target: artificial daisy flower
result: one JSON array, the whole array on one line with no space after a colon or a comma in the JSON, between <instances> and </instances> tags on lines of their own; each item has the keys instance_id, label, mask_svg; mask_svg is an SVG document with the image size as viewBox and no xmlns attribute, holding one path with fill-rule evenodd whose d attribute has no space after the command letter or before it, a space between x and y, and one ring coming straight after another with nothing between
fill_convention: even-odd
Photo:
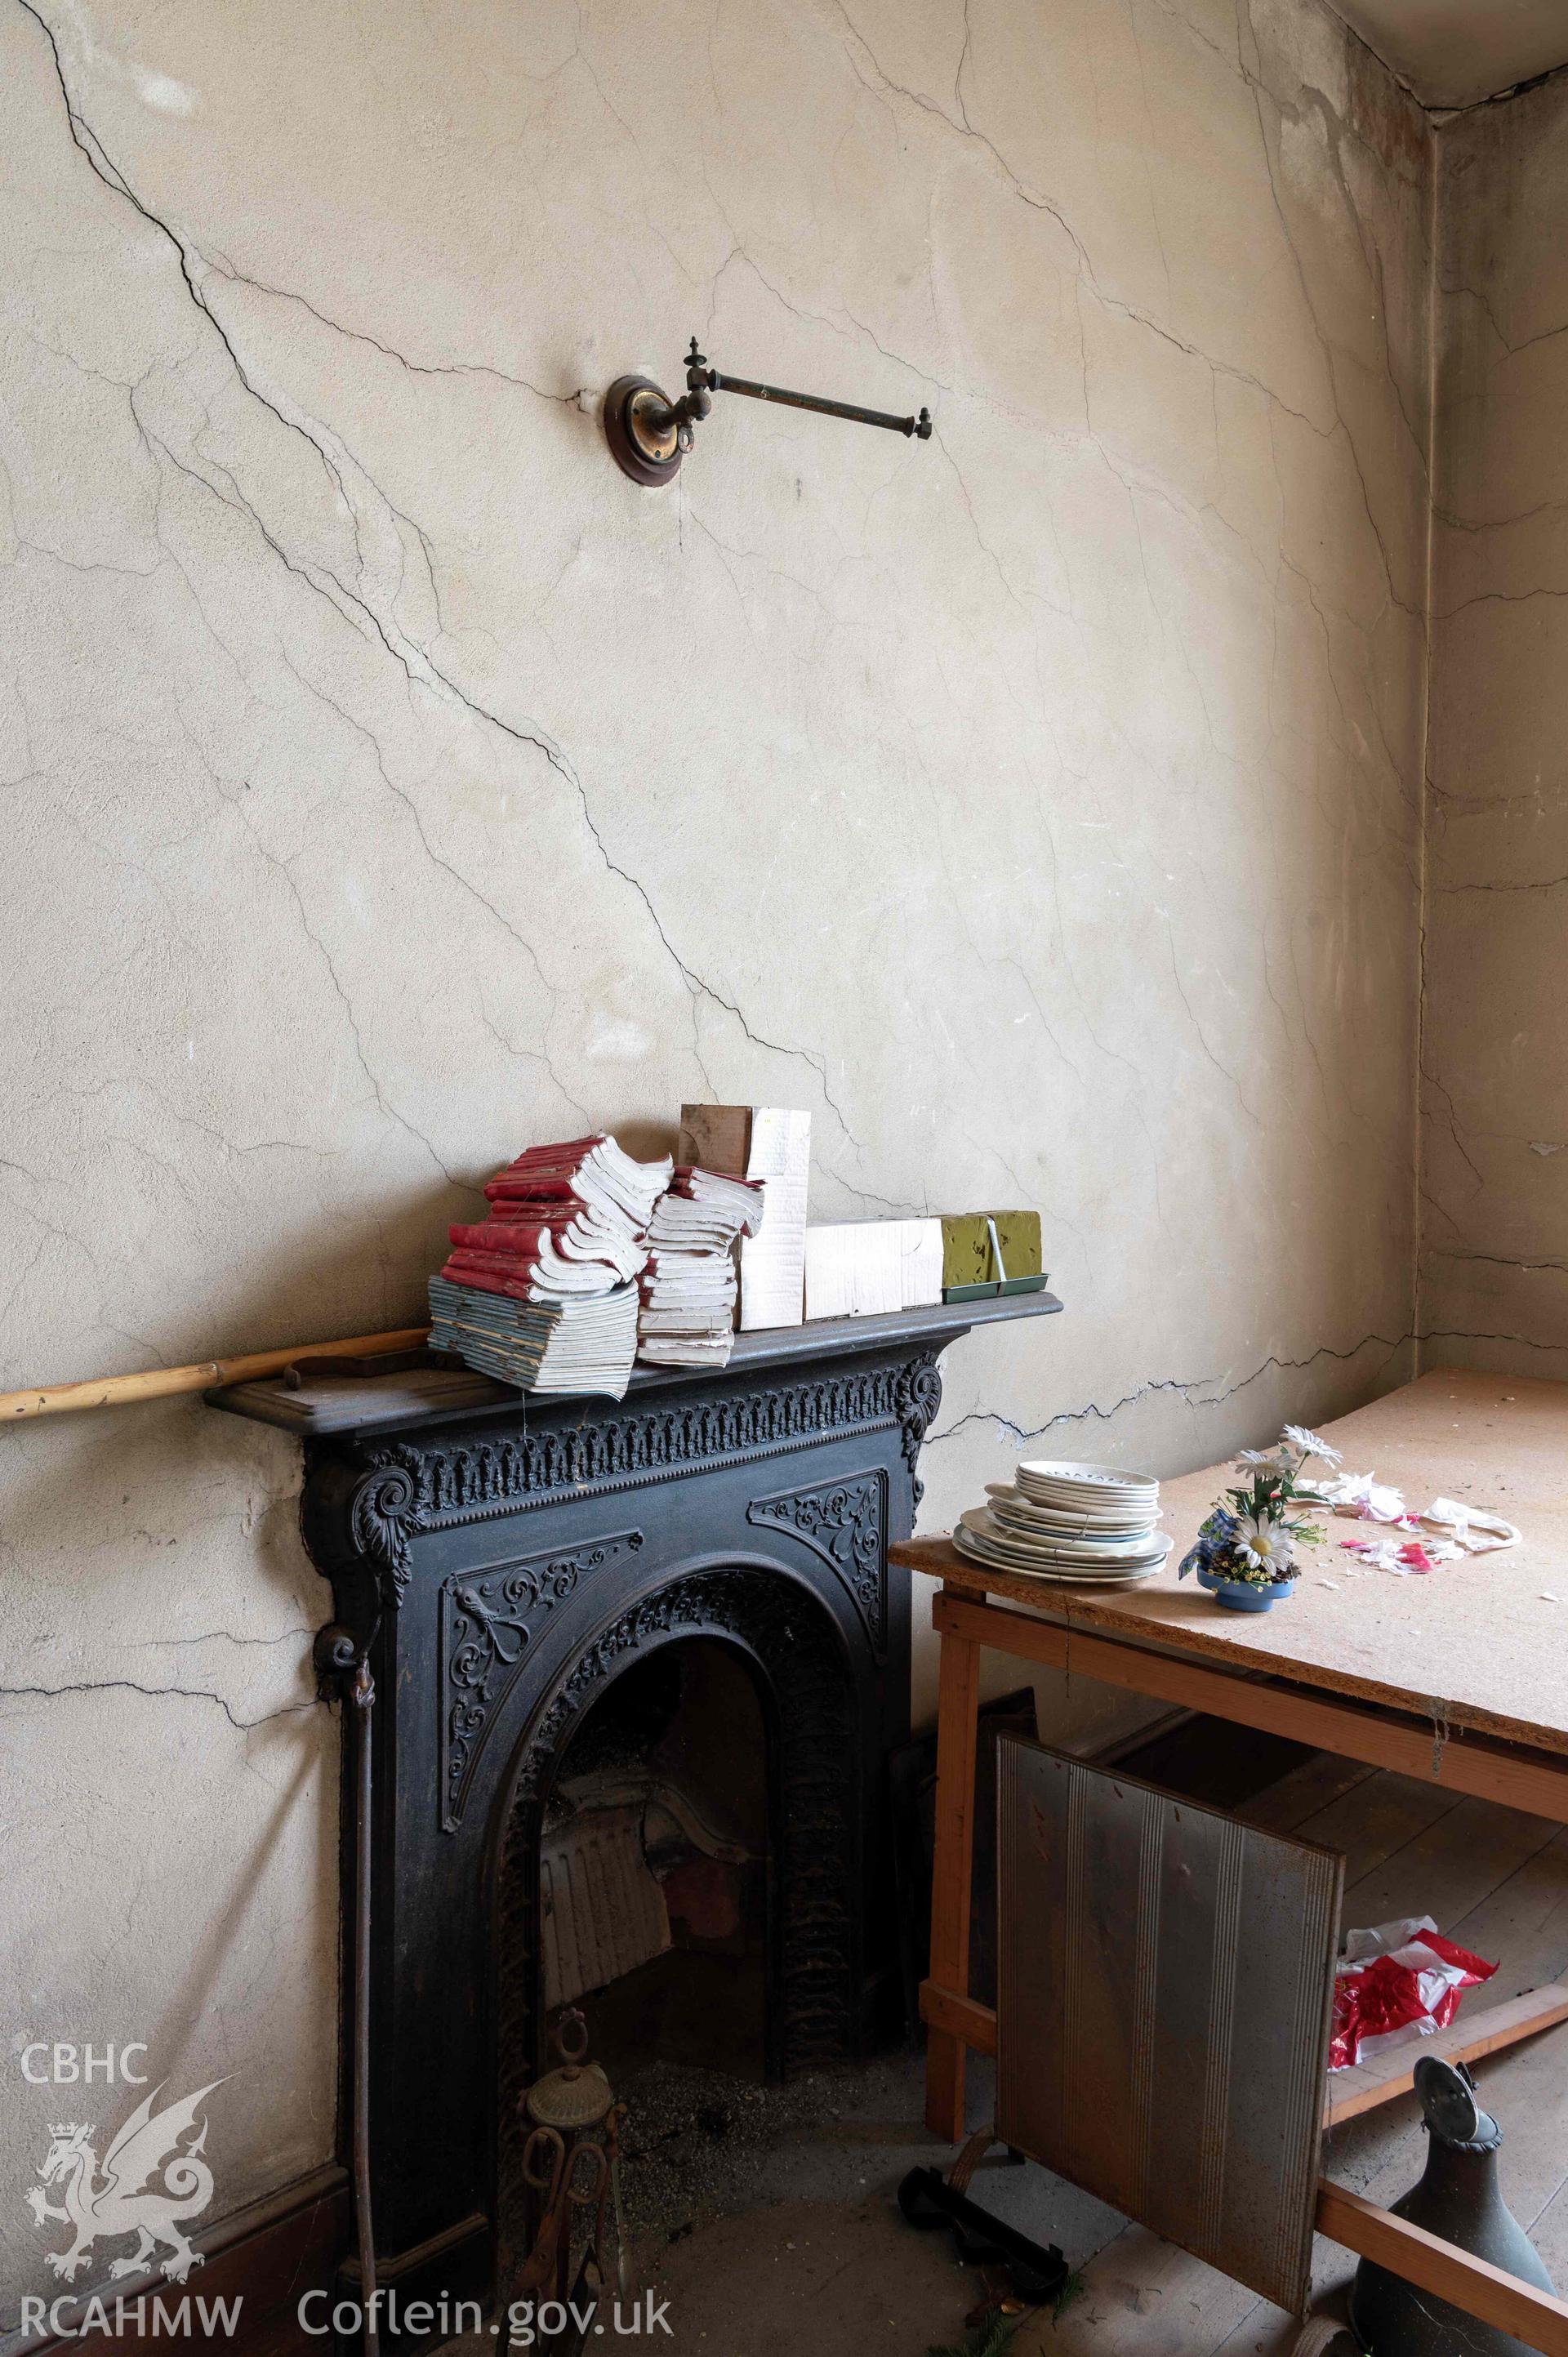
<instances>
[{"instance_id":1,"label":"artificial daisy flower","mask_svg":"<svg viewBox=\"0 0 1568 2357\"><path fill-rule=\"evenodd\" d=\"M1274 1521L1249 1514L1239 1515L1232 1543L1236 1552L1250 1569L1265 1572L1273 1577L1283 1579L1292 1576L1294 1563L1294 1540L1287 1527Z\"/></svg>"},{"instance_id":2,"label":"artificial daisy flower","mask_svg":"<svg viewBox=\"0 0 1568 2357\"><path fill-rule=\"evenodd\" d=\"M1330 1465L1338 1465L1342 1460L1342 1453L1307 1428L1288 1424L1283 1430L1283 1438L1308 1457L1318 1457Z\"/></svg>"}]
</instances>

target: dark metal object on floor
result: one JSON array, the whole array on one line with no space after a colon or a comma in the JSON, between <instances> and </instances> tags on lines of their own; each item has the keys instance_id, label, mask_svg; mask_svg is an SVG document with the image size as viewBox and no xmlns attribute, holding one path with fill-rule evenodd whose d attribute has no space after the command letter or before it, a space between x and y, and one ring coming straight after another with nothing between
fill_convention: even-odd
<instances>
[{"instance_id":1,"label":"dark metal object on floor","mask_svg":"<svg viewBox=\"0 0 1568 2357\"><path fill-rule=\"evenodd\" d=\"M564 2328L580 2348L583 2331L578 2294L586 2287L601 2286L606 2278L606 2219L615 2182L623 2106L618 2104L603 2069L587 2061L587 2032L583 2015L573 2007L561 2015L554 2035L562 2063L526 2091L522 2106L530 2129L522 2160L522 2175L534 2201L532 2246L511 2290L512 2302L565 2302L575 2263L574 2306L579 2309Z\"/></svg>"},{"instance_id":2,"label":"dark metal object on floor","mask_svg":"<svg viewBox=\"0 0 1568 2357\"><path fill-rule=\"evenodd\" d=\"M1391 2206L1392 2213L1548 2293L1555 2288L1531 2243L1501 2198L1497 2173L1501 2134L1497 2123L1478 2104L1474 2079L1466 2067L1428 2055L1415 2064L1414 2082L1430 2138L1426 2167L1418 2184ZM1360 2344L1376 2352L1376 2357L1530 2357L1527 2345L1410 2284L1365 2258L1357 2270L1350 2303L1351 2320Z\"/></svg>"},{"instance_id":3,"label":"dark metal object on floor","mask_svg":"<svg viewBox=\"0 0 1568 2357\"><path fill-rule=\"evenodd\" d=\"M649 488L670 482L693 444L695 425L711 414L711 393L723 391L900 433L908 437L929 439L934 431L929 410L923 407L917 416L901 416L722 373L709 367L693 336L687 357L685 393L672 403L654 381L636 372L616 379L606 397L604 418L607 437L618 467L632 479Z\"/></svg>"},{"instance_id":4,"label":"dark metal object on floor","mask_svg":"<svg viewBox=\"0 0 1568 2357\"><path fill-rule=\"evenodd\" d=\"M999 1743L997 2134L1052 2170L1294 2314L1307 2306L1342 1859L1328 1851L1265 1833L1111 1769L1103 1770L1012 1735Z\"/></svg>"},{"instance_id":5,"label":"dark metal object on floor","mask_svg":"<svg viewBox=\"0 0 1568 2357\"><path fill-rule=\"evenodd\" d=\"M1058 2298L1070 2272L1062 2252L1056 2245L1043 2246L986 2211L945 2179L933 2167L912 2169L900 2183L897 2199L907 2222L922 2232L946 2227L951 2231L959 2256L965 2265L1004 2266L1020 2299L1031 2307Z\"/></svg>"}]
</instances>

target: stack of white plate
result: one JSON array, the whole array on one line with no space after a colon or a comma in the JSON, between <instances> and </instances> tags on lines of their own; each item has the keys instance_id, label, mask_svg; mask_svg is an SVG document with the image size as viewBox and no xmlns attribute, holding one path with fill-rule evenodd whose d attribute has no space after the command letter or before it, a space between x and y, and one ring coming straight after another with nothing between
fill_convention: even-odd
<instances>
[{"instance_id":1,"label":"stack of white plate","mask_svg":"<svg viewBox=\"0 0 1568 2357\"><path fill-rule=\"evenodd\" d=\"M1069 1461L1029 1459L1018 1464L1014 1485L988 1484L988 1505L965 1511L952 1537L958 1552L986 1566L1055 1582L1127 1586L1147 1579L1164 1564L1173 1542L1157 1528L1160 1513L1157 1481L1154 1477L1111 1467Z\"/></svg>"}]
</instances>

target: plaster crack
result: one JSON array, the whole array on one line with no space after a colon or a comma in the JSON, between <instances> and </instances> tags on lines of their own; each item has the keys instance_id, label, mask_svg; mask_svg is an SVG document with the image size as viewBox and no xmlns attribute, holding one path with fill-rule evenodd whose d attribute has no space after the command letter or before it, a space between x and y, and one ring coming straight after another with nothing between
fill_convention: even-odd
<instances>
[{"instance_id":1,"label":"plaster crack","mask_svg":"<svg viewBox=\"0 0 1568 2357\"><path fill-rule=\"evenodd\" d=\"M1439 623L1449 621L1476 606L1491 602L1525 604L1539 600L1557 601L1568 599L1568 588L1541 586L1520 593L1495 589L1479 592L1451 608L1434 612L1433 620Z\"/></svg>"},{"instance_id":2,"label":"plaster crack","mask_svg":"<svg viewBox=\"0 0 1568 2357\"><path fill-rule=\"evenodd\" d=\"M115 1691L132 1692L149 1698L175 1697L201 1700L218 1706L235 1731L246 1732L274 1720L317 1708L315 1701L289 1703L249 1719L238 1717L224 1695L208 1689L189 1689L176 1685L149 1686L132 1680L118 1678L68 1682L56 1686L27 1685L0 1687L0 1699L59 1698L64 1696Z\"/></svg>"},{"instance_id":3,"label":"plaster crack","mask_svg":"<svg viewBox=\"0 0 1568 2357\"><path fill-rule=\"evenodd\" d=\"M270 1637L248 1637L222 1629L180 1638L143 1641L141 1650L177 1650L220 1641L242 1647L269 1648L303 1639L313 1639L316 1632L313 1628L304 1625L286 1630Z\"/></svg>"},{"instance_id":4,"label":"plaster crack","mask_svg":"<svg viewBox=\"0 0 1568 2357\"><path fill-rule=\"evenodd\" d=\"M1423 1065L1419 1076L1441 1101L1453 1146L1469 1170L1478 1189L1486 1185L1484 1176L1464 1144L1455 1106L1451 1092Z\"/></svg>"},{"instance_id":5,"label":"plaster crack","mask_svg":"<svg viewBox=\"0 0 1568 2357\"><path fill-rule=\"evenodd\" d=\"M296 290L276 286L236 267L231 262L203 253L205 270L233 285L245 287L272 300L302 308L321 326L343 339L370 347L413 376L434 378L485 378L527 393L542 402L583 411L584 401L591 397L591 387L581 385L565 392L553 392L529 380L486 362L433 362L417 361L368 330L353 328L320 309L310 298Z\"/></svg>"},{"instance_id":6,"label":"plaster crack","mask_svg":"<svg viewBox=\"0 0 1568 2357\"><path fill-rule=\"evenodd\" d=\"M1165 919L1168 951L1173 979L1195 1035L1209 1061L1235 1092L1240 1104L1250 1119L1256 1121L1257 1116L1248 1103L1240 1081L1219 1058L1210 1045L1187 990L1176 951L1174 927L1167 914Z\"/></svg>"},{"instance_id":7,"label":"plaster crack","mask_svg":"<svg viewBox=\"0 0 1568 2357\"><path fill-rule=\"evenodd\" d=\"M348 620L362 615L383 648L413 684L438 683L476 718L542 755L577 798L584 823L607 869L634 893L693 1001L704 999L732 1017L753 1046L805 1063L815 1074L823 1100L851 1146L864 1151L829 1083L824 1055L772 1039L755 1029L738 1005L717 989L679 952L642 881L614 857L594 816L585 787L559 745L542 730L513 722L478 702L420 646L408 640L428 676L423 676L367 600L331 574L330 587L290 555L231 478L235 498L279 560ZM356 512L335 461L317 436L267 396L254 382L196 275L189 249L180 235L146 205L113 161L73 103L54 31L32 0L17 0L45 36L73 143L101 182L130 205L169 245L192 303L211 325L243 389L288 432L302 438L314 452L352 514ZM431 1144L386 1101L365 1057L350 1004L322 942L311 931L300 900L301 922L329 970L350 1021L362 1063L380 1103L439 1161ZM199 471L184 466L160 440L158 447L177 468L219 497L226 496ZM289 887L300 899L291 874ZM338 602L346 598L352 614Z\"/></svg>"},{"instance_id":8,"label":"plaster crack","mask_svg":"<svg viewBox=\"0 0 1568 2357\"><path fill-rule=\"evenodd\" d=\"M750 1043L777 1055L804 1062L815 1074L824 1102L847 1140L858 1151L863 1151L862 1142L854 1135L829 1084L825 1057L819 1052L771 1039L755 1029L738 1004L727 998L686 962L667 931L652 899L642 881L613 857L593 815L587 794L575 771L568 772L576 790L585 824L608 870L629 888L642 904L650 924L693 999L706 999L730 1016Z\"/></svg>"},{"instance_id":9,"label":"plaster crack","mask_svg":"<svg viewBox=\"0 0 1568 2357\"><path fill-rule=\"evenodd\" d=\"M972 1409L941 1431L927 1436L926 1448L949 1440L972 1424L997 1426L1018 1442L1033 1441L1059 1425L1093 1420L1108 1424L1127 1408L1152 1395L1172 1393L1181 1395L1186 1405L1200 1411L1214 1408L1239 1395L1270 1372L1303 1372L1326 1357L1343 1362L1354 1359L1373 1343L1385 1348L1391 1357L1414 1339L1408 1334L1393 1340L1373 1330L1347 1351L1323 1345L1304 1359L1285 1359L1273 1353L1245 1376L1220 1391L1211 1390L1219 1377L1152 1379L1106 1408L1094 1402L1076 1410L1058 1412L1036 1426L1026 1427L995 1410ZM1192 1393L1211 1392L1212 1396L1193 1398Z\"/></svg>"},{"instance_id":10,"label":"plaster crack","mask_svg":"<svg viewBox=\"0 0 1568 2357\"><path fill-rule=\"evenodd\" d=\"M1538 1337L1511 1332L1479 1329L1445 1328L1423 1329L1418 1339L1423 1341L1449 1340L1498 1341L1562 1356L1568 1351L1568 1345L1559 1342L1543 1341Z\"/></svg>"},{"instance_id":11,"label":"plaster crack","mask_svg":"<svg viewBox=\"0 0 1568 2357\"><path fill-rule=\"evenodd\" d=\"M590 1131L594 1125L594 1116L569 1092L555 1071L548 1053L544 1050L521 1047L512 1041L481 1005L480 1020L499 1044L514 1059L535 1064L542 1068L564 1101Z\"/></svg>"},{"instance_id":12,"label":"plaster crack","mask_svg":"<svg viewBox=\"0 0 1568 2357\"><path fill-rule=\"evenodd\" d=\"M1458 1261L1480 1263L1526 1273L1553 1273L1568 1275L1568 1261L1548 1258L1515 1258L1497 1254L1434 1244L1430 1249L1439 1256Z\"/></svg>"},{"instance_id":13,"label":"plaster crack","mask_svg":"<svg viewBox=\"0 0 1568 2357\"><path fill-rule=\"evenodd\" d=\"M175 229L146 205L115 165L73 103L54 31L33 0L16 0L44 32L72 142L101 182L132 208L172 249L184 285L193 305L212 328L242 388L289 433L299 437L312 449L357 524L357 512L331 454L307 427L268 397L250 375L231 337L207 298L191 265L191 251ZM388 653L413 681L418 676L369 602L331 575L332 587L365 621ZM248 500L242 504L281 562L336 606L338 602L317 578L313 570L296 564L270 533Z\"/></svg>"},{"instance_id":14,"label":"plaster crack","mask_svg":"<svg viewBox=\"0 0 1568 2357\"><path fill-rule=\"evenodd\" d=\"M377 1108L423 1146L448 1183L476 1193L476 1189L463 1181L446 1164L433 1144L387 1096L368 1056L353 1001L338 973L334 957L314 926L290 862L270 849L237 800L226 794L224 798L240 821L263 860L281 877L294 902L301 929L317 952L339 1001L352 1038L356 1059L371 1087Z\"/></svg>"},{"instance_id":15,"label":"plaster crack","mask_svg":"<svg viewBox=\"0 0 1568 2357\"><path fill-rule=\"evenodd\" d=\"M1516 881L1472 881L1439 884L1434 888L1444 894L1480 892L1505 894L1521 892L1552 891L1568 884L1568 874L1555 878L1526 879Z\"/></svg>"}]
</instances>

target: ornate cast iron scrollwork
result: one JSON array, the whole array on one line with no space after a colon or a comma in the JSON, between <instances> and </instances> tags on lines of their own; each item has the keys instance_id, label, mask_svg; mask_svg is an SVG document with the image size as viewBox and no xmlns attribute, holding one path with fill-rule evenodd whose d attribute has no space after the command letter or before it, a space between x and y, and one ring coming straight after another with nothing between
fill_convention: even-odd
<instances>
[{"instance_id":1,"label":"ornate cast iron scrollwork","mask_svg":"<svg viewBox=\"0 0 1568 2357\"><path fill-rule=\"evenodd\" d=\"M382 1574L382 1598L394 1609L402 1604L410 1575L409 1543L411 1534L424 1526L419 1506L415 1472L407 1458L413 1453L400 1450L378 1450L371 1458L372 1469L356 1488L350 1509L350 1533L358 1552L371 1558Z\"/></svg>"},{"instance_id":2,"label":"ornate cast iron scrollwork","mask_svg":"<svg viewBox=\"0 0 1568 2357\"><path fill-rule=\"evenodd\" d=\"M301 1537L313 1562L333 1586L334 1619L318 1632L313 1653L323 1695L346 1699L355 1670L369 1657L384 1613L400 1606L409 1580L409 1536L421 1525L411 1469L380 1450L366 1458L327 1449L307 1452L307 1476L300 1501Z\"/></svg>"},{"instance_id":3,"label":"ornate cast iron scrollwork","mask_svg":"<svg viewBox=\"0 0 1568 2357\"><path fill-rule=\"evenodd\" d=\"M926 1351L908 1362L898 1371L896 1390L897 1413L902 1432L903 1452L911 1475L914 1503L918 1507L925 1491L917 1470L918 1452L924 1438L940 1408L942 1388L936 1351Z\"/></svg>"},{"instance_id":4,"label":"ornate cast iron scrollwork","mask_svg":"<svg viewBox=\"0 0 1568 2357\"><path fill-rule=\"evenodd\" d=\"M886 1476L879 1469L847 1480L752 1501L746 1511L748 1523L778 1530L807 1545L834 1570L858 1607L879 1661L886 1652Z\"/></svg>"},{"instance_id":5,"label":"ornate cast iron scrollwork","mask_svg":"<svg viewBox=\"0 0 1568 2357\"><path fill-rule=\"evenodd\" d=\"M897 1426L917 1505L923 1491L915 1470L921 1442L940 1405L941 1388L933 1350L895 1364L853 1367L697 1400L658 1400L575 1424L495 1433L467 1432L459 1440L391 1442L351 1455L317 1448L301 1510L306 1549L334 1584L337 1614L317 1652L317 1668L329 1689L368 1652L383 1612L400 1609L410 1585L413 1539L423 1534L505 1515L525 1507L658 1484L696 1469L762 1459L822 1441Z\"/></svg>"},{"instance_id":6,"label":"ornate cast iron scrollwork","mask_svg":"<svg viewBox=\"0 0 1568 2357\"><path fill-rule=\"evenodd\" d=\"M467 1435L461 1442L391 1443L373 1451L362 1506L355 1500L356 1542L406 1586L409 1539L420 1533L492 1517L568 1492L575 1498L657 1483L704 1468L779 1455L816 1441L903 1425L906 1458L912 1463L908 1407L911 1378L936 1383L932 1353L904 1365L854 1369L697 1401L675 1400L620 1410L574 1425L532 1427L522 1436ZM935 1413L939 1384L925 1416Z\"/></svg>"},{"instance_id":7,"label":"ornate cast iron scrollwork","mask_svg":"<svg viewBox=\"0 0 1568 2357\"><path fill-rule=\"evenodd\" d=\"M367 1650L354 1631L336 1620L319 1629L313 1644L313 1661L323 1698L348 1699L358 1671L365 1664Z\"/></svg>"},{"instance_id":8,"label":"ornate cast iron scrollwork","mask_svg":"<svg viewBox=\"0 0 1568 2357\"><path fill-rule=\"evenodd\" d=\"M575 1548L536 1555L478 1574L452 1576L442 1585L441 1598L443 1715L442 1827L450 1834L459 1825L480 1753L520 1671L536 1622L574 1593L582 1578L641 1549L643 1534L635 1529Z\"/></svg>"}]
</instances>

